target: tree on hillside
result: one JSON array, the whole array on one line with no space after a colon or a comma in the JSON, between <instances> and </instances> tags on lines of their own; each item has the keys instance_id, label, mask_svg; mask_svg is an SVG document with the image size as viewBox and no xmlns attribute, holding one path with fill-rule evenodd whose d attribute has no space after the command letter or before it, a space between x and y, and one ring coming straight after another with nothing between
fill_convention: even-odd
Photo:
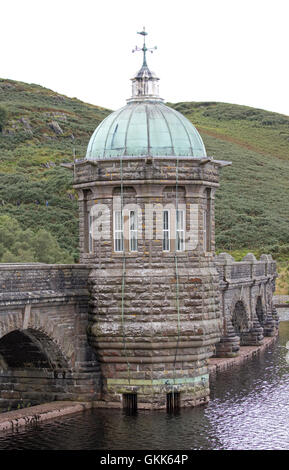
<instances>
[{"instance_id":1,"label":"tree on hillside","mask_svg":"<svg viewBox=\"0 0 289 470\"><path fill-rule=\"evenodd\" d=\"M35 258L39 262L51 264L60 263L66 264L73 263L73 257L64 250L59 247L58 243L51 233L41 228L33 237L33 249L35 254Z\"/></svg>"},{"instance_id":2,"label":"tree on hillside","mask_svg":"<svg viewBox=\"0 0 289 470\"><path fill-rule=\"evenodd\" d=\"M39 262L51 264L69 264L74 262L73 257L66 250L61 248L56 240L50 232L43 229L41 229L35 233L33 230L29 229L23 230L18 221L6 215L0 215L0 263L15 263L19 262L23 263L34 262Z\"/></svg>"},{"instance_id":3,"label":"tree on hillside","mask_svg":"<svg viewBox=\"0 0 289 470\"><path fill-rule=\"evenodd\" d=\"M4 107L0 106L0 131L1 133L7 121L8 117L8 113L6 109Z\"/></svg>"}]
</instances>

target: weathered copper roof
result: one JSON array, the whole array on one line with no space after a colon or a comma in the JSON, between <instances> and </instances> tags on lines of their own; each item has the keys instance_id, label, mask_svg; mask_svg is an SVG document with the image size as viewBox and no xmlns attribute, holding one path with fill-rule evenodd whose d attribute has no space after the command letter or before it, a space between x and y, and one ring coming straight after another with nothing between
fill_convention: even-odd
<instances>
[{"instance_id":1,"label":"weathered copper roof","mask_svg":"<svg viewBox=\"0 0 289 470\"><path fill-rule=\"evenodd\" d=\"M125 156L189 156L199 158L206 157L206 151L202 140L198 132L188 119L178 112L164 104L159 95L159 78L148 68L146 60L146 52L155 48L147 48L145 42L146 33L145 28L139 33L145 38L142 50L136 46L135 51L143 51L143 63L141 68L132 79L132 97L127 101L127 105L111 114L97 127L90 140L87 150L86 159L91 160Z\"/></svg>"},{"instance_id":2,"label":"weathered copper roof","mask_svg":"<svg viewBox=\"0 0 289 470\"><path fill-rule=\"evenodd\" d=\"M151 100L153 101L135 101L130 102L125 106L109 115L96 129L91 138L87 150L86 159L92 160L120 156L188 156L200 158L206 156L206 151L201 137L196 129L187 118L180 113L169 107L160 101Z\"/></svg>"}]
</instances>

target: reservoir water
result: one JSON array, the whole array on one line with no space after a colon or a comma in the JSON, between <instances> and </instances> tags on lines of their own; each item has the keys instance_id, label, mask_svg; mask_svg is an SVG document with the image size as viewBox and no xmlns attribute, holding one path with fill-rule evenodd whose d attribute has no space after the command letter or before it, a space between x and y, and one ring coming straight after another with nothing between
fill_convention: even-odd
<instances>
[{"instance_id":1,"label":"reservoir water","mask_svg":"<svg viewBox=\"0 0 289 470\"><path fill-rule=\"evenodd\" d=\"M282 321L280 325L280 334L277 342L259 356L242 365L217 375L216 379L211 384L211 401L207 406L190 409L183 409L177 414L168 414L162 411L153 412L141 411L137 415L129 416L119 410L92 410L36 425L32 428L12 433L0 434L0 449L25 449L42 450L46 449L63 450L100 449L111 450L122 449L129 450L140 449L157 450L174 449L178 450L187 449L289 449L289 363L285 360L288 350L285 346L289 339L289 321Z\"/></svg>"}]
</instances>

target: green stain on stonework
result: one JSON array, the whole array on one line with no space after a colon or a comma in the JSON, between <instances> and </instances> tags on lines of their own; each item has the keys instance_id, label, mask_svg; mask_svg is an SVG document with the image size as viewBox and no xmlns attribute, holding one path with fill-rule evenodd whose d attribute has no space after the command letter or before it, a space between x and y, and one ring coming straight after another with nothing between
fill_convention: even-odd
<instances>
[{"instance_id":1,"label":"green stain on stonework","mask_svg":"<svg viewBox=\"0 0 289 470\"><path fill-rule=\"evenodd\" d=\"M167 385L175 385L196 384L202 382L207 383L210 375L206 374L201 376L195 377L191 377L171 379L151 379L153 380L147 379L121 379L107 378L107 386L114 385L131 385L140 386L144 385L144 386Z\"/></svg>"}]
</instances>

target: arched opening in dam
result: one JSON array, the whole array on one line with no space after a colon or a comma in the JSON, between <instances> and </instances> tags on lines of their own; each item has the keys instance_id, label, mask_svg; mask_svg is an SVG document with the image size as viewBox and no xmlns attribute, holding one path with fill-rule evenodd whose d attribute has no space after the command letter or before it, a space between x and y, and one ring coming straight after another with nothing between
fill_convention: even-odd
<instances>
[{"instance_id":1,"label":"arched opening in dam","mask_svg":"<svg viewBox=\"0 0 289 470\"><path fill-rule=\"evenodd\" d=\"M0 410L6 410L19 408L51 401L58 400L67 396L70 381L69 376L70 374L68 362L56 342L43 332L29 328L26 330L14 330L3 336L0 340Z\"/></svg>"},{"instance_id":2,"label":"arched opening in dam","mask_svg":"<svg viewBox=\"0 0 289 470\"><path fill-rule=\"evenodd\" d=\"M265 315L264 310L262 304L262 300L260 296L257 298L256 309L256 314L259 322L261 326L263 326L265 322Z\"/></svg>"},{"instance_id":3,"label":"arched opening in dam","mask_svg":"<svg viewBox=\"0 0 289 470\"><path fill-rule=\"evenodd\" d=\"M240 337L240 343L242 346L243 342L243 339L244 335L248 332L249 328L248 323L248 318L246 310L243 302L239 300L239 301L236 302L233 313L232 318L232 322L236 335Z\"/></svg>"}]
</instances>

